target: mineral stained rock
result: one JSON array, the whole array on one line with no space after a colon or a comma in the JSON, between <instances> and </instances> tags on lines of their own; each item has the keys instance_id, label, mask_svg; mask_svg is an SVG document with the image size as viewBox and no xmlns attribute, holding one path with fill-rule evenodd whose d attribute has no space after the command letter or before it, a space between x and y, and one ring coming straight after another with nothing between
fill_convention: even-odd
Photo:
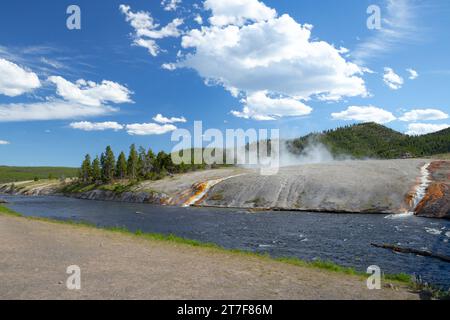
<instances>
[{"instance_id":1,"label":"mineral stained rock","mask_svg":"<svg viewBox=\"0 0 450 320\"><path fill-rule=\"evenodd\" d=\"M427 164L427 160L414 160L382 160L344 161L287 167L281 168L278 174L273 176L262 176L256 171L247 174L236 178L226 180L211 189L202 204L206 206L234 207L243 208L265 208L285 210L367 213L402 213L415 211L407 199L420 178L421 168Z\"/></svg>"},{"instance_id":2,"label":"mineral stained rock","mask_svg":"<svg viewBox=\"0 0 450 320\"><path fill-rule=\"evenodd\" d=\"M424 197L417 207L415 212L418 216L450 219L450 161L433 161L428 169L430 173L431 184L430 184Z\"/></svg>"}]
</instances>

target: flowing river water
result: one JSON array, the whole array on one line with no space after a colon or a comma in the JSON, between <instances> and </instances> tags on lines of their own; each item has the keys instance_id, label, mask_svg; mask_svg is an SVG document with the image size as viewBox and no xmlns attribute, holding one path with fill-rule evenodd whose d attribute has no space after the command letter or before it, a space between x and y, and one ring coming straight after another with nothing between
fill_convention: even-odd
<instances>
[{"instance_id":1,"label":"flowing river water","mask_svg":"<svg viewBox=\"0 0 450 320\"><path fill-rule=\"evenodd\" d=\"M132 231L140 230L144 232L154 233L171 234L204 242L212 242L229 249L238 249L270 254L275 257L295 257L307 260L321 259L334 262L340 265L352 267L364 272L370 265L378 265L384 273L404 273L419 275L424 281L446 289L450 288L450 264L433 259L409 254L397 254L387 250L372 247L370 243L391 244L424 250L450 256L450 221L421 218L413 216L389 217L385 215L300 213L296 212L267 212L251 213L245 210L228 209L164 207L151 205L81 200L62 197L1 196L9 202L8 207L27 216L45 217L57 219L88 222L101 227L124 227Z\"/></svg>"}]
</instances>

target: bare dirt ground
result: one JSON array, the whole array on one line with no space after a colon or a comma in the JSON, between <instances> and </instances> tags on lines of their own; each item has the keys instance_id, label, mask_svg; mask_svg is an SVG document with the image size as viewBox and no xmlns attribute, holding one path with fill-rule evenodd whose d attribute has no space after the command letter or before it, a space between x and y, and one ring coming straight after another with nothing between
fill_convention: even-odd
<instances>
[{"instance_id":1,"label":"bare dirt ground","mask_svg":"<svg viewBox=\"0 0 450 320\"><path fill-rule=\"evenodd\" d=\"M385 287L381 290L368 291L364 279L356 276L351 276L305 267L299 267L262 258L224 252L215 249L197 248L191 246L166 242L147 240L97 229L52 223L0 215L0 299L418 299L417 295L410 292L404 287L393 289ZM81 291L71 291L66 288L66 268L71 265L78 265L81 269Z\"/></svg>"}]
</instances>

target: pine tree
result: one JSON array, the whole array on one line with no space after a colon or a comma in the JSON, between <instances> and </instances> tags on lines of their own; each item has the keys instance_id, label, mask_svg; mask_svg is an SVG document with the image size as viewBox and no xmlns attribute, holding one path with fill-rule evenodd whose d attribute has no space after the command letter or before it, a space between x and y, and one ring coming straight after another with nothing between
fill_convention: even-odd
<instances>
[{"instance_id":1,"label":"pine tree","mask_svg":"<svg viewBox=\"0 0 450 320\"><path fill-rule=\"evenodd\" d=\"M106 180L104 168L105 168L105 164L106 158L104 153L101 153L100 159L101 173L101 181L104 182Z\"/></svg>"},{"instance_id":2,"label":"pine tree","mask_svg":"<svg viewBox=\"0 0 450 320\"><path fill-rule=\"evenodd\" d=\"M138 154L136 150L136 148L134 144L132 144L130 148L130 153L128 159L127 168L127 172L130 179L133 180L137 179L138 175Z\"/></svg>"},{"instance_id":3,"label":"pine tree","mask_svg":"<svg viewBox=\"0 0 450 320\"><path fill-rule=\"evenodd\" d=\"M88 154L87 154L81 166L80 173L80 177L83 183L86 183L90 181L92 176L91 159L90 155Z\"/></svg>"},{"instance_id":4,"label":"pine tree","mask_svg":"<svg viewBox=\"0 0 450 320\"><path fill-rule=\"evenodd\" d=\"M126 178L127 174L127 162L126 157L124 152L121 152L119 156L117 161L116 172L116 177L120 179L122 179Z\"/></svg>"},{"instance_id":5,"label":"pine tree","mask_svg":"<svg viewBox=\"0 0 450 320\"><path fill-rule=\"evenodd\" d=\"M110 146L109 145L106 149L104 156L103 154L102 169L102 178L103 182L108 183L109 183L114 180L115 170L115 157L113 152Z\"/></svg>"},{"instance_id":6,"label":"pine tree","mask_svg":"<svg viewBox=\"0 0 450 320\"><path fill-rule=\"evenodd\" d=\"M92 180L94 183L98 183L101 179L101 172L100 161L98 157L98 156L93 160L92 165Z\"/></svg>"}]
</instances>

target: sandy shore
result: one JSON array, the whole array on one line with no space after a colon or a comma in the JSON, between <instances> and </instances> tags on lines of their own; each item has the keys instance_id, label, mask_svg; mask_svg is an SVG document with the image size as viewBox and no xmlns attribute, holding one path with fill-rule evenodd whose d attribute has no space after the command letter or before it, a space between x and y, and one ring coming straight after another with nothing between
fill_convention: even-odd
<instances>
[{"instance_id":1,"label":"sandy shore","mask_svg":"<svg viewBox=\"0 0 450 320\"><path fill-rule=\"evenodd\" d=\"M219 250L140 238L87 227L66 225L0 215L0 299L418 299L417 295L410 292L405 287L391 288L386 284L382 290L368 290L364 278L306 267L300 267L263 258L232 253ZM66 288L66 267L77 264L81 269L81 291L71 291Z\"/></svg>"}]
</instances>

